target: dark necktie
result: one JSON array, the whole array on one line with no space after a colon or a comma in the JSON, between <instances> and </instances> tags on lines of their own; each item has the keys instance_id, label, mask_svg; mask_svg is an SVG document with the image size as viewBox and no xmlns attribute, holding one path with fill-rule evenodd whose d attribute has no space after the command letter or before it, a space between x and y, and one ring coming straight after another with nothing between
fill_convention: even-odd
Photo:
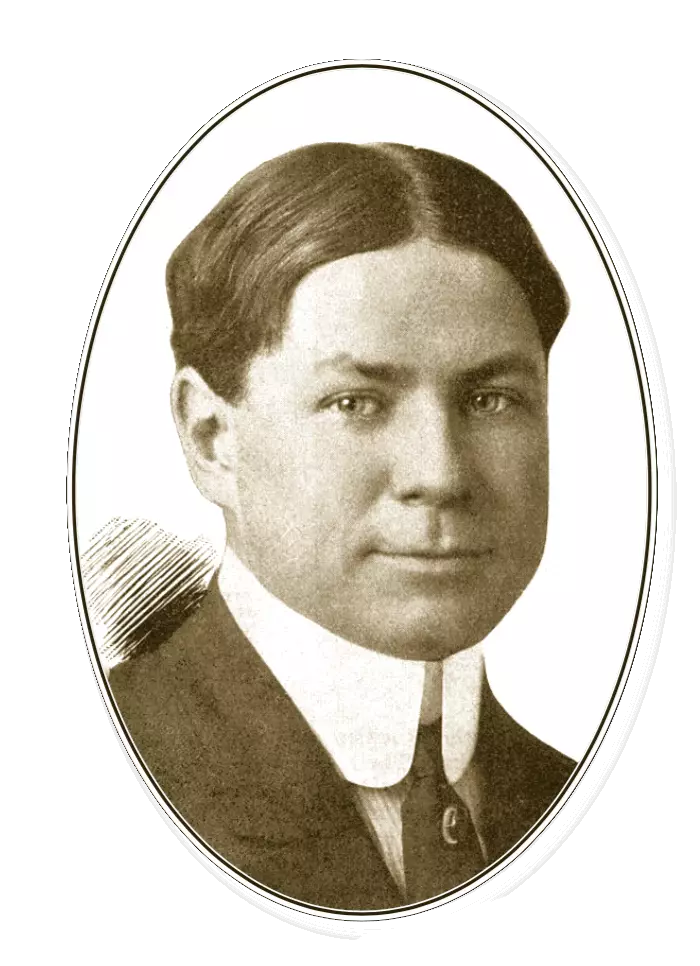
<instances>
[{"instance_id":1,"label":"dark necktie","mask_svg":"<svg viewBox=\"0 0 700 966\"><path fill-rule=\"evenodd\" d=\"M443 769L441 745L441 720L419 729L409 791L402 806L402 827L404 867L408 902L416 902L431 899L466 882L481 870L485 863L469 812L447 781Z\"/></svg>"}]
</instances>

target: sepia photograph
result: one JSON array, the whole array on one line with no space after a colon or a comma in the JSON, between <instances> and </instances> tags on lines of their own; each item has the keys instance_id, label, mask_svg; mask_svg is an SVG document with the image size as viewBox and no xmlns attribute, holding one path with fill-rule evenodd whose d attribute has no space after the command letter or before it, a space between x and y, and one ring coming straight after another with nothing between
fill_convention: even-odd
<instances>
[{"instance_id":1,"label":"sepia photograph","mask_svg":"<svg viewBox=\"0 0 700 966\"><path fill-rule=\"evenodd\" d=\"M13 5L5 16L3 195L3 553L2 800L4 911L0 959L15 966L275 963L426 966L453 956L483 966L650 966L692 962L696 950L698 593L700 526L697 381L697 55L691 8L673 0L660 11L622 3L379 6L124 3L120 6L68 4Z\"/></svg>"},{"instance_id":2,"label":"sepia photograph","mask_svg":"<svg viewBox=\"0 0 700 966\"><path fill-rule=\"evenodd\" d=\"M296 72L237 102L208 124L166 169L130 225L103 287L86 347L72 427L71 495L76 583L103 693L133 764L182 836L243 887L299 908L346 916L394 914L450 901L478 888L572 814L578 789L614 715L637 648L654 534L655 443L633 315L613 259L570 181L524 129L480 95L424 71L368 63Z\"/></svg>"}]
</instances>

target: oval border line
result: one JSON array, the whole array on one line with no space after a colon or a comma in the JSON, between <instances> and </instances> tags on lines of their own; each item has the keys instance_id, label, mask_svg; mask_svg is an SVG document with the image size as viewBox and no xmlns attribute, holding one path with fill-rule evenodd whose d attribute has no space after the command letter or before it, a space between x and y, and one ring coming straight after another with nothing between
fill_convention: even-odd
<instances>
[{"instance_id":1,"label":"oval border line","mask_svg":"<svg viewBox=\"0 0 700 966\"><path fill-rule=\"evenodd\" d=\"M413 65L381 60L345 60L320 63L286 73L252 89L219 112L197 131L159 175L132 218L113 257L97 297L76 381L68 448L67 506L69 538L75 593L93 671L111 719L130 762L162 814L187 847L232 890L272 914L302 926L335 935L352 936L373 925L455 903L494 898L511 891L546 860L566 838L595 799L618 758L637 715L652 670L662 630L670 584L675 516L675 487L670 416L661 367L652 332L639 292L619 245L600 210L564 159L526 122L486 94L447 75ZM607 707L596 732L567 785L525 837L473 883L437 900L382 913L337 912L292 900L257 883L216 855L165 799L130 738L110 692L90 624L78 554L75 506L75 460L85 378L102 310L126 250L145 215L166 181L205 136L239 109L270 90L306 75L353 69L398 71L438 83L472 100L499 119L533 151L557 181L580 216L604 264L624 320L635 365L643 411L647 461L647 525L644 564L635 615L623 664Z\"/></svg>"}]
</instances>

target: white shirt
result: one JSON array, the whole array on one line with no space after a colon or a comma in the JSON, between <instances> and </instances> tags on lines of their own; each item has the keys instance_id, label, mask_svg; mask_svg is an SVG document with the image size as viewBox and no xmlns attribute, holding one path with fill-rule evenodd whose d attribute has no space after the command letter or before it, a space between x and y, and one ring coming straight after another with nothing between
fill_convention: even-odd
<instances>
[{"instance_id":1,"label":"white shirt","mask_svg":"<svg viewBox=\"0 0 700 966\"><path fill-rule=\"evenodd\" d=\"M228 547L218 577L221 593L239 627L297 707L339 771L354 786L357 804L398 886L404 887L401 824L401 806L406 787L401 785L412 765L419 722L428 723L442 715L442 749L446 777L460 797L465 798L460 785L475 748L483 671L483 654L479 644L439 662L423 662L390 656L344 640L288 607L263 587Z\"/></svg>"}]
</instances>

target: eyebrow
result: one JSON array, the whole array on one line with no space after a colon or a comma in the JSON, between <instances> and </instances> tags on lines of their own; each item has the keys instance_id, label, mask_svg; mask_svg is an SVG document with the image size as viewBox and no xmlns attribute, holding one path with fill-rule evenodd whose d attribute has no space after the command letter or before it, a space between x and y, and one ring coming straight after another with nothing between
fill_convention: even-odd
<instances>
[{"instance_id":1,"label":"eyebrow","mask_svg":"<svg viewBox=\"0 0 700 966\"><path fill-rule=\"evenodd\" d=\"M460 371L457 375L458 381L469 383L491 379L505 375L519 375L532 379L538 379L541 370L533 360L521 352L506 352ZM390 363L372 362L353 357L350 353L342 352L328 359L323 360L315 366L316 371L334 370L340 372L351 372L380 382L395 383L410 381L415 372L412 368L399 366Z\"/></svg>"}]
</instances>

